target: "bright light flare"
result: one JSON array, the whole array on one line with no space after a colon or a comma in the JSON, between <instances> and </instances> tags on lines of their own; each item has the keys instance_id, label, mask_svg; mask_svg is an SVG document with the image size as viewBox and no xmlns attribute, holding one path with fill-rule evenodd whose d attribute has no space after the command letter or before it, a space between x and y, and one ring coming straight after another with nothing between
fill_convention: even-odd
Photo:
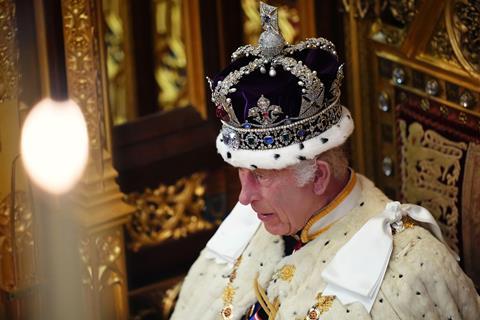
<instances>
[{"instance_id":1,"label":"bright light flare","mask_svg":"<svg viewBox=\"0 0 480 320\"><path fill-rule=\"evenodd\" d=\"M88 160L88 134L85 119L78 105L71 100L65 101L54 101L48 98L39 102L30 112L25 120L22 130L21 143L21 153L24 166L28 174L35 184L53 194L62 194L72 189L82 176Z\"/></svg>"}]
</instances>

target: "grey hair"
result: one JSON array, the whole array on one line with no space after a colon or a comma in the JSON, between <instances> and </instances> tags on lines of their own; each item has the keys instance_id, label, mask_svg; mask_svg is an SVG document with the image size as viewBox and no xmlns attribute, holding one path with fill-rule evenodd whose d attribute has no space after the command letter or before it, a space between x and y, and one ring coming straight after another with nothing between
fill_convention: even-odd
<instances>
[{"instance_id":1,"label":"grey hair","mask_svg":"<svg viewBox=\"0 0 480 320\"><path fill-rule=\"evenodd\" d=\"M302 187L309 183L313 181L317 169L316 160L319 159L324 161L328 163L332 171L333 175L335 179L341 179L345 176L346 169L348 166L348 161L346 153L343 145L333 148L317 156L313 159L301 161L301 162L291 167L294 172L298 187Z\"/></svg>"}]
</instances>

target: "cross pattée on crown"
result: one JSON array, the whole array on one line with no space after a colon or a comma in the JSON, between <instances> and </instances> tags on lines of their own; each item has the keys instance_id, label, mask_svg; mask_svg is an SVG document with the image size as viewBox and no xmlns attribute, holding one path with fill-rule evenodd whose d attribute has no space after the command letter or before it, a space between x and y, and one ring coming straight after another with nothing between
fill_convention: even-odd
<instances>
[{"instance_id":1,"label":"cross patt\u00e9e on crown","mask_svg":"<svg viewBox=\"0 0 480 320\"><path fill-rule=\"evenodd\" d=\"M260 2L260 10L261 22L263 30L268 31L273 31L278 33L279 31L278 20L278 11L276 7L267 4L263 2Z\"/></svg>"}]
</instances>

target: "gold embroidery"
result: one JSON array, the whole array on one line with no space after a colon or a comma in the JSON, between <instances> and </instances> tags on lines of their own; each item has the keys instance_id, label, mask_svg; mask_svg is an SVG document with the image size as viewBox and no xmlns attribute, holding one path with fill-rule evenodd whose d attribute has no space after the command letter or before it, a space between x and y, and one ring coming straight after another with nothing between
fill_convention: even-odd
<instances>
[{"instance_id":1,"label":"gold embroidery","mask_svg":"<svg viewBox=\"0 0 480 320\"><path fill-rule=\"evenodd\" d=\"M236 278L237 274L237 270L242 260L242 256L240 256L235 263L232 271L229 277L228 283L223 292L222 298L224 303L224 306L221 312L222 318L225 320L229 320L233 318L233 307L232 303L235 295L235 289L233 286L233 282Z\"/></svg>"},{"instance_id":2,"label":"gold embroidery","mask_svg":"<svg viewBox=\"0 0 480 320\"><path fill-rule=\"evenodd\" d=\"M231 284L229 283L225 289L224 288L223 296L222 296L225 303L230 303L233 301L234 293L235 295L235 290Z\"/></svg>"},{"instance_id":3,"label":"gold embroidery","mask_svg":"<svg viewBox=\"0 0 480 320\"><path fill-rule=\"evenodd\" d=\"M317 296L317 303L309 309L309 310L305 318L305 320L317 320L319 319L321 314L325 313L330 309L333 304L334 299L335 301L335 296L323 296L320 292Z\"/></svg>"},{"instance_id":4,"label":"gold embroidery","mask_svg":"<svg viewBox=\"0 0 480 320\"><path fill-rule=\"evenodd\" d=\"M294 275L296 269L294 265L284 265L281 269L274 274L273 279L280 279L289 282L291 281Z\"/></svg>"},{"instance_id":5,"label":"gold embroidery","mask_svg":"<svg viewBox=\"0 0 480 320\"><path fill-rule=\"evenodd\" d=\"M318 305L318 307L321 311L321 313L327 312L331 307L335 298L335 296L322 296L320 293L317 297Z\"/></svg>"}]
</instances>

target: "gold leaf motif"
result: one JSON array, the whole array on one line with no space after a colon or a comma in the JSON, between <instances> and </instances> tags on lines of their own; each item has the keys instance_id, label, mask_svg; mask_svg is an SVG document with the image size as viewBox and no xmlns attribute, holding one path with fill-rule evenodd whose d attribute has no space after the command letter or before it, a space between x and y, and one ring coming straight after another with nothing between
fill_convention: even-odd
<instances>
[{"instance_id":1,"label":"gold leaf motif","mask_svg":"<svg viewBox=\"0 0 480 320\"><path fill-rule=\"evenodd\" d=\"M280 279L284 281L290 282L292 279L294 275L296 269L294 265L284 265L281 269L274 274L273 279Z\"/></svg>"},{"instance_id":2,"label":"gold leaf motif","mask_svg":"<svg viewBox=\"0 0 480 320\"><path fill-rule=\"evenodd\" d=\"M335 296L322 296L322 292L317 295L316 301L317 300L316 304L311 307L307 313L305 320L318 320L322 314L326 313L331 307L332 306L335 299Z\"/></svg>"},{"instance_id":3,"label":"gold leaf motif","mask_svg":"<svg viewBox=\"0 0 480 320\"><path fill-rule=\"evenodd\" d=\"M319 295L317 298L318 304L317 309L318 307L321 313L322 314L328 311L331 307L335 298L335 296L323 296Z\"/></svg>"},{"instance_id":4,"label":"gold leaf motif","mask_svg":"<svg viewBox=\"0 0 480 320\"><path fill-rule=\"evenodd\" d=\"M235 293L235 288L233 287L233 283L235 279L237 274L237 270L242 260L242 255L236 261L234 265L231 273L228 278L228 283L223 292L222 297L224 305L223 310L222 308L221 314L224 320L230 320L233 316L233 308L232 304Z\"/></svg>"},{"instance_id":5,"label":"gold leaf motif","mask_svg":"<svg viewBox=\"0 0 480 320\"><path fill-rule=\"evenodd\" d=\"M225 288L223 293L222 297L225 303L231 304L233 300L233 298L235 294L235 290L232 285L232 284L229 283Z\"/></svg>"}]
</instances>

